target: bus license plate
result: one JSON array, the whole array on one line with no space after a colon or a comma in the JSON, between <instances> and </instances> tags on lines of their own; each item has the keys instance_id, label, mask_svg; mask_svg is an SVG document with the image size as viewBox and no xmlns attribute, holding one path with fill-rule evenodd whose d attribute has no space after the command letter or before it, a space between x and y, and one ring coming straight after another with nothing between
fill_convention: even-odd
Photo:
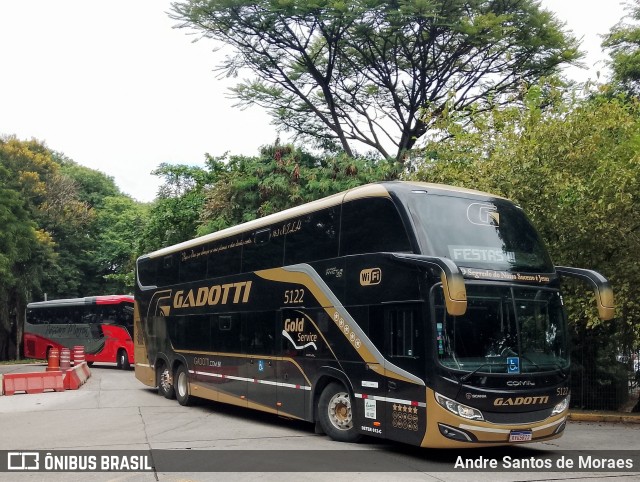
<instances>
[{"instance_id":1,"label":"bus license plate","mask_svg":"<svg viewBox=\"0 0 640 482\"><path fill-rule=\"evenodd\" d=\"M509 442L522 442L531 441L532 439L532 431L530 430L521 430L519 431L511 431L509 437Z\"/></svg>"}]
</instances>

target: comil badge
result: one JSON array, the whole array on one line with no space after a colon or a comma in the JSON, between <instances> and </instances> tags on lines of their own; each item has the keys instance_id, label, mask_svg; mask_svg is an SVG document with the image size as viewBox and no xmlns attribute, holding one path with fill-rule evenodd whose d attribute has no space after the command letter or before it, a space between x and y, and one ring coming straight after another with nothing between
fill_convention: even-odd
<instances>
[{"instance_id":1,"label":"comil badge","mask_svg":"<svg viewBox=\"0 0 640 482\"><path fill-rule=\"evenodd\" d=\"M360 284L363 286L368 286L380 284L382 275L380 268L371 268L369 269L365 269L360 272Z\"/></svg>"}]
</instances>

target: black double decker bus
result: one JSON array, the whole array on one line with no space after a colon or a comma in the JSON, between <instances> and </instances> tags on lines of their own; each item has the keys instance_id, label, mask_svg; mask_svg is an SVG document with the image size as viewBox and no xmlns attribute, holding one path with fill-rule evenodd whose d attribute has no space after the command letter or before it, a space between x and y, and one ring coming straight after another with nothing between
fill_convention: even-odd
<instances>
[{"instance_id":1,"label":"black double decker bus","mask_svg":"<svg viewBox=\"0 0 640 482\"><path fill-rule=\"evenodd\" d=\"M186 406L195 396L313 422L334 440L354 441L364 434L427 447L460 447L540 441L559 437L565 428L570 395L567 323L560 290L561 277L578 277L592 284L601 319L613 318L613 293L607 281L595 271L553 266L544 245L522 210L506 199L486 193L435 184L392 182L367 185L144 255L138 259L135 320L135 373L139 380Z\"/></svg>"}]
</instances>

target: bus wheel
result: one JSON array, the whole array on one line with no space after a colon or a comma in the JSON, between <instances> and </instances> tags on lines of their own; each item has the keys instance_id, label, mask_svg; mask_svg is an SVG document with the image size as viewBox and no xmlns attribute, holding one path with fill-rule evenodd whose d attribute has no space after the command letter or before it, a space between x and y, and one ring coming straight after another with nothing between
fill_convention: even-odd
<instances>
[{"instance_id":1,"label":"bus wheel","mask_svg":"<svg viewBox=\"0 0 640 482\"><path fill-rule=\"evenodd\" d=\"M175 392L173 382L173 378L170 369L164 365L161 365L158 369L157 373L158 393L162 395L168 399L173 399L175 396Z\"/></svg>"},{"instance_id":2,"label":"bus wheel","mask_svg":"<svg viewBox=\"0 0 640 482\"><path fill-rule=\"evenodd\" d=\"M130 364L128 358L128 356L126 350L122 349L121 348L118 352L117 359L117 368L121 369L126 370L130 369Z\"/></svg>"},{"instance_id":3,"label":"bus wheel","mask_svg":"<svg viewBox=\"0 0 640 482\"><path fill-rule=\"evenodd\" d=\"M174 378L175 382L175 389L176 397L178 401L181 405L186 406L191 404L192 399L189 392L188 375L186 367L184 365L180 365L177 370Z\"/></svg>"},{"instance_id":4,"label":"bus wheel","mask_svg":"<svg viewBox=\"0 0 640 482\"><path fill-rule=\"evenodd\" d=\"M323 391L320 397L318 406L319 420L322 430L334 440L344 442L355 442L359 440L361 436L356 430L353 421L353 413L350 395L343 385L336 383L330 383Z\"/></svg>"}]
</instances>

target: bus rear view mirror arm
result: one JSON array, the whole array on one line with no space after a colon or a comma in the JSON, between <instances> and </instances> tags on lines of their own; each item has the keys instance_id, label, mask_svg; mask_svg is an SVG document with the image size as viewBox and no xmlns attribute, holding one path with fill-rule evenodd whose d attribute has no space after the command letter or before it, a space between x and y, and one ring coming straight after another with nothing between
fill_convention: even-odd
<instances>
[{"instance_id":1,"label":"bus rear view mirror arm","mask_svg":"<svg viewBox=\"0 0 640 482\"><path fill-rule=\"evenodd\" d=\"M440 271L447 311L450 316L461 316L465 314L467 307L467 298L465 285L463 276L456 264L451 260L446 258L418 255L391 253L392 258L397 261L421 267L435 267Z\"/></svg>"},{"instance_id":2,"label":"bus rear view mirror arm","mask_svg":"<svg viewBox=\"0 0 640 482\"><path fill-rule=\"evenodd\" d=\"M596 271L571 267L555 266L556 272L563 276L575 278L585 281L591 285L595 294L598 310L599 318L603 320L610 320L614 318L615 314L615 307L613 290L608 280Z\"/></svg>"}]
</instances>

